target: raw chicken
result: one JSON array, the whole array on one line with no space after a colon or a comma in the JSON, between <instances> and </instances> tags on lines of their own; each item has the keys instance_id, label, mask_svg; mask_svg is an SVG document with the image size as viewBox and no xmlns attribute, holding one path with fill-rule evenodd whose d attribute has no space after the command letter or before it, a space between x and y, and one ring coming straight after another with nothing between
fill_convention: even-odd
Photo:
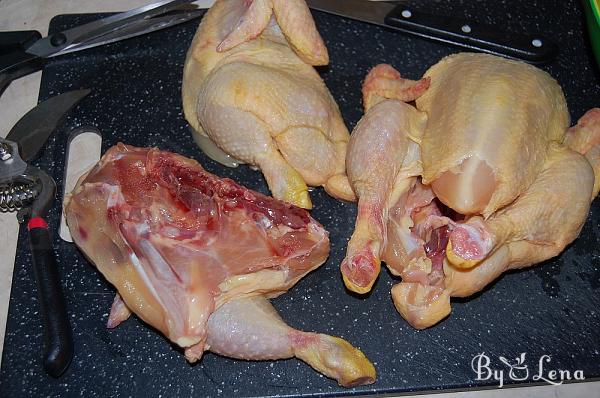
<instances>
[{"instance_id":1,"label":"raw chicken","mask_svg":"<svg viewBox=\"0 0 600 398\"><path fill-rule=\"evenodd\" d=\"M185 350L188 361L195 362L207 350L236 358L260 360L297 357L344 386L372 383L376 377L374 367L361 352L342 339L322 334L308 333L292 329L279 317L267 299L281 295L309 272L323 263L329 254L328 233L304 210L244 188L227 179L221 179L204 171L197 162L172 153L120 144L109 150L87 176L81 178L66 205L67 221L74 241L118 291L109 317L108 326L115 327L133 312Z\"/></svg>"},{"instance_id":2,"label":"raw chicken","mask_svg":"<svg viewBox=\"0 0 600 398\"><path fill-rule=\"evenodd\" d=\"M380 260L384 261L392 273L402 277L402 282L392 288L392 297L399 313L418 329L432 326L451 313L450 298L469 296L482 289L508 269L527 267L557 255L579 234L600 184L600 109L593 109L581 118L577 126L568 130L569 114L561 88L547 73L524 63L481 54L457 54L444 59L430 69L419 82L403 79L390 65L379 65L370 72L362 88L366 113L352 134L347 157L347 170L350 181L359 199L359 210L355 229L341 268L346 287L362 294L370 290L380 270ZM416 108L405 102L416 100Z\"/></svg>"},{"instance_id":3,"label":"raw chicken","mask_svg":"<svg viewBox=\"0 0 600 398\"><path fill-rule=\"evenodd\" d=\"M345 174L345 156L349 136L336 103L312 65L327 65L328 54L304 0L218 0L203 18L188 52L184 70L182 92L184 114L194 131L194 138L207 155L231 167L240 161L261 169L274 197L307 209L312 207L307 186L324 186L326 191L337 198L348 200L356 199Z\"/></svg>"}]
</instances>

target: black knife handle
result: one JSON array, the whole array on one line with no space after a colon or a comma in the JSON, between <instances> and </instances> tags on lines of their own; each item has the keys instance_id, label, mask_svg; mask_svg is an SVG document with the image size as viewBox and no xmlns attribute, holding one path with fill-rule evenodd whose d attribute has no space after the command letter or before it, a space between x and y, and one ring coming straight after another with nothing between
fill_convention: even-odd
<instances>
[{"instance_id":1,"label":"black knife handle","mask_svg":"<svg viewBox=\"0 0 600 398\"><path fill-rule=\"evenodd\" d=\"M521 60L535 64L541 64L549 62L558 55L558 48L556 44L546 38L539 36L509 33L503 32L496 27L463 20L457 18L435 15L424 13L407 6L399 5L391 13L386 16L385 23L389 26L407 33L476 50Z\"/></svg>"},{"instance_id":2,"label":"black knife handle","mask_svg":"<svg viewBox=\"0 0 600 398\"><path fill-rule=\"evenodd\" d=\"M28 46L42 37L38 31L15 31L13 32L0 32L0 96L11 81L41 69L43 65L42 59L25 51Z\"/></svg>"},{"instance_id":3,"label":"black knife handle","mask_svg":"<svg viewBox=\"0 0 600 398\"><path fill-rule=\"evenodd\" d=\"M68 368L73 356L73 344L72 333L68 318L65 300L62 292L58 270L47 224L41 217L35 217L28 222L29 241L33 262L34 273L37 284L39 305L43 323L44 339L43 365L46 372L50 375L57 378Z\"/></svg>"}]
</instances>

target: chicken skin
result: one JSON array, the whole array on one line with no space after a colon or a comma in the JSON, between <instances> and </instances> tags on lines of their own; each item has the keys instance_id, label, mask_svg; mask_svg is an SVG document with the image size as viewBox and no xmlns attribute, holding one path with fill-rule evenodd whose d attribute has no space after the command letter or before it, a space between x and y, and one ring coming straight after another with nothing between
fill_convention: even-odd
<instances>
[{"instance_id":1,"label":"chicken skin","mask_svg":"<svg viewBox=\"0 0 600 398\"><path fill-rule=\"evenodd\" d=\"M207 350L234 358L260 360L296 357L345 386L373 383L376 370L362 352L340 338L296 330L286 325L268 301L290 289L297 281L324 262L329 254L328 233L305 210L250 190L206 172L196 161L168 152L119 144L108 151L94 168L78 182L66 205L66 218L74 241L118 292L113 303L107 326L113 328L128 318L132 312L162 333L171 341L184 349L186 358L191 362L198 361Z\"/></svg>"},{"instance_id":2,"label":"chicken skin","mask_svg":"<svg viewBox=\"0 0 600 398\"><path fill-rule=\"evenodd\" d=\"M548 74L530 65L489 55L464 53L447 57L429 69L420 81L405 80L390 65L379 65L370 72L363 85L365 114L354 130L348 147L347 168L350 181L359 199L356 226L340 269L347 288L358 293L368 292L376 280L382 259L393 274L401 277L403 281L392 288L392 298L399 313L415 328L425 328L435 324L451 313L450 297L467 297L479 291L507 270L527 267L557 255L578 236L600 184L600 109L589 110L570 130L567 106L561 88ZM406 103L414 99L417 107Z\"/></svg>"},{"instance_id":3,"label":"chicken skin","mask_svg":"<svg viewBox=\"0 0 600 398\"><path fill-rule=\"evenodd\" d=\"M342 119L337 105L313 65L328 65L328 52L316 28L308 7L303 0L218 0L203 18L188 52L184 70L182 92L184 114L194 131L194 138L207 155L229 166L242 162L258 168L262 171L274 197L307 209L312 207L307 186L323 186L328 193L337 198L351 200L355 197L345 174L345 157L349 134Z\"/></svg>"}]
</instances>

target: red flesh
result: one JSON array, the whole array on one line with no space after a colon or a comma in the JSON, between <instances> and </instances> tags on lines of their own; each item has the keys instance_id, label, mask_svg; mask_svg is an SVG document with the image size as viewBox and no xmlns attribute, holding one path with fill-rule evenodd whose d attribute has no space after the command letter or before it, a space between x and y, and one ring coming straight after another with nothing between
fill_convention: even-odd
<instances>
[{"instance_id":1,"label":"red flesh","mask_svg":"<svg viewBox=\"0 0 600 398\"><path fill-rule=\"evenodd\" d=\"M326 231L304 210L245 188L228 179L221 179L207 172L196 162L178 155L153 149L137 148L119 144L108 151L97 166L78 184L66 207L67 219L75 241L118 290L127 306L140 317L160 330L173 341L185 347L198 344L197 350L201 352L206 330L206 321L225 294L262 294L274 297L286 291L304 275L321 264L327 257L329 245ZM237 275L245 275L267 269L282 271L283 280L265 280L264 286L242 281L231 284L233 291L224 283Z\"/></svg>"},{"instance_id":2,"label":"red flesh","mask_svg":"<svg viewBox=\"0 0 600 398\"><path fill-rule=\"evenodd\" d=\"M438 228L432 231L431 237L424 246L427 257L431 259L432 263L432 270L443 269L443 260L445 257L445 252L446 248L449 238L449 228L447 225Z\"/></svg>"}]
</instances>

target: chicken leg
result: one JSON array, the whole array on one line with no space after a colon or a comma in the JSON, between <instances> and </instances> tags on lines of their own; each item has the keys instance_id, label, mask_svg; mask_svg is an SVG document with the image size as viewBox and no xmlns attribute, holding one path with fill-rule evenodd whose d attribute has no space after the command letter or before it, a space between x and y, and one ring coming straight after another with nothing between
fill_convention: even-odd
<instances>
[{"instance_id":1,"label":"chicken leg","mask_svg":"<svg viewBox=\"0 0 600 398\"><path fill-rule=\"evenodd\" d=\"M251 298L241 298L225 304L212 314L208 322L207 348L211 351L228 357L249 360L270 360L297 357L328 377L335 379L341 386L348 387L373 383L376 376L375 369L361 351L353 347L343 339L323 334L312 333L295 330L286 324L266 298L258 296Z\"/></svg>"},{"instance_id":2,"label":"chicken leg","mask_svg":"<svg viewBox=\"0 0 600 398\"><path fill-rule=\"evenodd\" d=\"M347 173L352 187L358 198L358 215L355 226L355 230L348 245L347 254L341 265L341 270L346 287L352 291L363 294L370 290L380 271L380 257L386 242L386 230L388 222L388 208L390 195L397 199L412 187L416 176L420 174L417 143L422 133L426 119L425 114L418 112L415 108L397 99L386 99L386 95L410 101L427 89L428 81L416 82L404 79L389 65L379 65L372 70L367 77L363 86L363 96L366 113L354 130L349 144L347 158ZM392 205L398 200L392 199Z\"/></svg>"},{"instance_id":3,"label":"chicken leg","mask_svg":"<svg viewBox=\"0 0 600 398\"><path fill-rule=\"evenodd\" d=\"M392 289L392 297L398 310L413 326L420 328L432 326L450 313L450 297L467 297L479 291L509 269L525 268L556 256L577 237L585 221L591 201L597 196L600 176L593 168L599 166L600 142L600 112L593 110L587 113L574 128L569 129L565 141L573 150L554 142L548 152L548 158L534 182L516 201L485 219L480 216L473 216L465 222L451 223L449 237L445 252L447 260L443 266L444 284L442 289L423 283L414 283L406 279Z\"/></svg>"},{"instance_id":4,"label":"chicken leg","mask_svg":"<svg viewBox=\"0 0 600 398\"><path fill-rule=\"evenodd\" d=\"M569 129L565 137L565 143L569 148L556 143L542 172L528 190L512 204L484 221L481 217L474 217L464 224L458 224L451 233L447 250L448 259L451 264L460 268L469 268L474 266L491 252L508 242L524 241L538 248L519 255L528 260L521 266L527 266L557 255L578 235L587 214L590 202L597 196L600 177L600 173L595 172L594 167L599 167L598 154L600 154L600 109L592 109L581 118L576 126ZM560 191L552 188L557 186L561 187ZM513 263L521 265L521 260ZM530 247L521 245L523 249Z\"/></svg>"},{"instance_id":5,"label":"chicken leg","mask_svg":"<svg viewBox=\"0 0 600 398\"><path fill-rule=\"evenodd\" d=\"M373 383L377 377L374 367L361 351L355 348L343 339L323 334L305 332L293 329L285 323L268 300L262 296L236 299L223 305L211 315L208 321L208 333L206 345L186 348L186 356L196 358L202 356L204 349L227 357L248 360L273 360L297 357L328 377L335 379L341 386L348 387ZM109 317L108 328L115 328L132 314L117 292Z\"/></svg>"},{"instance_id":6,"label":"chicken leg","mask_svg":"<svg viewBox=\"0 0 600 398\"><path fill-rule=\"evenodd\" d=\"M453 224L446 250L447 261L444 265L444 290L427 295L425 285L401 283L392 289L392 296L399 311L412 323L417 319L423 324L429 326L435 324L447 315L438 310L442 307L450 308L450 297L467 297L479 291L509 269L525 268L556 256L577 237L585 221L591 202L598 192L593 187L599 184L600 174L595 174L588 157L555 142L550 150L548 159L534 183L514 202L485 220L479 216L472 217L464 223ZM597 112L592 110L581 119L577 126L570 129L565 140L573 148L592 156L600 149L600 126Z\"/></svg>"},{"instance_id":7,"label":"chicken leg","mask_svg":"<svg viewBox=\"0 0 600 398\"><path fill-rule=\"evenodd\" d=\"M476 225L476 234L462 234L464 226L460 224L452 231L447 249L448 263L444 269L446 276L446 285L452 296L465 297L479 291L506 270L527 267L558 255L571 242L577 237L586 219L592 197L595 176L591 166L582 155L557 143L541 173L528 190L512 204L485 220L478 217L468 221L466 225ZM479 246L483 261L472 269L464 270L464 257L470 245ZM486 235L489 249L482 242L481 235ZM481 261L479 255L467 260ZM561 189L555 190L558 185Z\"/></svg>"}]
</instances>

